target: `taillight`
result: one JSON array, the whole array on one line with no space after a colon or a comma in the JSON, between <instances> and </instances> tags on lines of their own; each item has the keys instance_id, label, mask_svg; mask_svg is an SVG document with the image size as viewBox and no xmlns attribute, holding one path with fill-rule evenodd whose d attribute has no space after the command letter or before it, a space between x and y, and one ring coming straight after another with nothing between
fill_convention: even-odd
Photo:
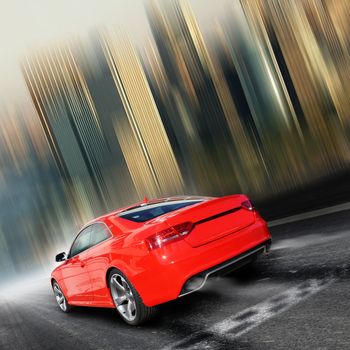
<instances>
[{"instance_id":1,"label":"taillight","mask_svg":"<svg viewBox=\"0 0 350 350\"><path fill-rule=\"evenodd\" d=\"M151 236L146 239L146 242L150 250L156 249L173 242L180 240L190 232L193 226L192 222L184 222L186 223L179 224L161 231L156 234Z\"/></svg>"},{"instance_id":2,"label":"taillight","mask_svg":"<svg viewBox=\"0 0 350 350\"><path fill-rule=\"evenodd\" d=\"M245 200L247 201L243 201L241 204L242 207L251 211L254 210L254 207L251 201L249 200Z\"/></svg>"}]
</instances>

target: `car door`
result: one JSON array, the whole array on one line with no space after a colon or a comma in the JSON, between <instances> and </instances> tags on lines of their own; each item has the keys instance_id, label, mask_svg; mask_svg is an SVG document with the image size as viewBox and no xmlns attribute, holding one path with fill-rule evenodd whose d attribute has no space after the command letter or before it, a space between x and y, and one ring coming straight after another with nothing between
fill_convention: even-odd
<instances>
[{"instance_id":1,"label":"car door","mask_svg":"<svg viewBox=\"0 0 350 350\"><path fill-rule=\"evenodd\" d=\"M107 226L103 223L96 223L91 226L91 243L92 247L89 252L87 267L90 275L93 294L93 301L94 305L107 306L112 303L109 290L106 283L106 272L109 266L110 246L110 239L112 235Z\"/></svg>"},{"instance_id":2,"label":"car door","mask_svg":"<svg viewBox=\"0 0 350 350\"><path fill-rule=\"evenodd\" d=\"M91 226L88 226L80 232L72 244L68 258L65 265L62 268L62 275L66 290L66 295L69 303L74 304L81 304L83 305L90 304L92 300L92 291L90 278L86 263L88 257L89 249L91 246Z\"/></svg>"}]
</instances>

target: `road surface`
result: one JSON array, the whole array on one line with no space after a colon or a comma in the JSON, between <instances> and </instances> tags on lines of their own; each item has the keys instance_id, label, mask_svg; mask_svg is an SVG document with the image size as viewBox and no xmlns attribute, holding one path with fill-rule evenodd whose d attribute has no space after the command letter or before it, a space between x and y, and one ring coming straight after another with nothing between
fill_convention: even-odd
<instances>
[{"instance_id":1,"label":"road surface","mask_svg":"<svg viewBox=\"0 0 350 350\"><path fill-rule=\"evenodd\" d=\"M273 237L273 248L269 256L260 262L255 270L235 273L213 280L201 291L161 306L153 320L139 327L131 327L123 323L114 309L77 308L70 314L63 314L57 307L48 283L24 280L16 286L14 292L7 292L0 298L0 349L86 349L247 349L350 349L350 210L270 227Z\"/></svg>"}]
</instances>

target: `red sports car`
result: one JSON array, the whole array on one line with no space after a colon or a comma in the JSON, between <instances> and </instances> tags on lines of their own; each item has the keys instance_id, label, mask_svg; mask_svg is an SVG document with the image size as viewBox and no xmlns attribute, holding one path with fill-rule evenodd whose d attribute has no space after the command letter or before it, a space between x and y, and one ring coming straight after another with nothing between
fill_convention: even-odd
<instances>
[{"instance_id":1,"label":"red sports car","mask_svg":"<svg viewBox=\"0 0 350 350\"><path fill-rule=\"evenodd\" d=\"M56 300L62 311L68 312L73 305L116 308L124 321L134 326L146 320L154 312L154 306L194 292L203 286L210 275L229 271L252 262L259 254L267 251L271 242L271 237L265 222L245 195L231 195L219 198L187 196L148 200L110 213L94 220L81 229L74 241L68 254L63 253L56 255L56 261L63 262L52 272L51 281Z\"/></svg>"}]
</instances>

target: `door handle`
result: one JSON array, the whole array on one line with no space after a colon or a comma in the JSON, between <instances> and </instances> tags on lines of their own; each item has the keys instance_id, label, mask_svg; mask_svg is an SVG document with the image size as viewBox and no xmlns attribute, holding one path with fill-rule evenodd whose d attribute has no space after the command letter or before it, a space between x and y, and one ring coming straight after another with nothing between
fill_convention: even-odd
<instances>
[{"instance_id":1,"label":"door handle","mask_svg":"<svg viewBox=\"0 0 350 350\"><path fill-rule=\"evenodd\" d=\"M80 265L83 269L85 267L85 263L86 262L82 261L81 260Z\"/></svg>"}]
</instances>

